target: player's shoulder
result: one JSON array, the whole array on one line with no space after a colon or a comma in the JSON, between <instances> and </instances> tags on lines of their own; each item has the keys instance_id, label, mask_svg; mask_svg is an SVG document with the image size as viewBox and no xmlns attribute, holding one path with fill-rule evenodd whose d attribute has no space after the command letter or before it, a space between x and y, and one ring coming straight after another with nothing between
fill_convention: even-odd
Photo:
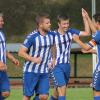
<instances>
[{"instance_id":1,"label":"player's shoulder","mask_svg":"<svg viewBox=\"0 0 100 100\"><path fill-rule=\"evenodd\" d=\"M96 37L100 37L100 31L98 30L91 36Z\"/></svg>"},{"instance_id":2,"label":"player's shoulder","mask_svg":"<svg viewBox=\"0 0 100 100\"><path fill-rule=\"evenodd\" d=\"M79 35L80 34L80 30L73 28L69 28L67 31L68 33L75 34Z\"/></svg>"},{"instance_id":3,"label":"player's shoulder","mask_svg":"<svg viewBox=\"0 0 100 100\"><path fill-rule=\"evenodd\" d=\"M28 32L27 38L34 38L38 36L38 32L39 31L35 30L33 31L29 33Z\"/></svg>"},{"instance_id":4,"label":"player's shoulder","mask_svg":"<svg viewBox=\"0 0 100 100\"><path fill-rule=\"evenodd\" d=\"M69 32L71 32L72 33L76 31L76 29L74 28L70 28L66 31Z\"/></svg>"},{"instance_id":5,"label":"player's shoulder","mask_svg":"<svg viewBox=\"0 0 100 100\"><path fill-rule=\"evenodd\" d=\"M55 36L58 35L58 31L56 29L52 31L54 32L53 33Z\"/></svg>"},{"instance_id":6,"label":"player's shoulder","mask_svg":"<svg viewBox=\"0 0 100 100\"><path fill-rule=\"evenodd\" d=\"M97 30L92 36L92 37L96 42L100 42L100 30Z\"/></svg>"},{"instance_id":7,"label":"player's shoulder","mask_svg":"<svg viewBox=\"0 0 100 100\"><path fill-rule=\"evenodd\" d=\"M55 36L55 32L52 30L51 30L47 33L50 35Z\"/></svg>"}]
</instances>

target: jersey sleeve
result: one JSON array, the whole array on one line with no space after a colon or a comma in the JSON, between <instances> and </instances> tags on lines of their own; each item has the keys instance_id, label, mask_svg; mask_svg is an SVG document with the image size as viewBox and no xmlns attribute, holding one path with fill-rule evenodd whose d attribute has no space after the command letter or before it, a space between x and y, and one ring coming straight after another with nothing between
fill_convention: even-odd
<instances>
[{"instance_id":1,"label":"jersey sleeve","mask_svg":"<svg viewBox=\"0 0 100 100\"><path fill-rule=\"evenodd\" d=\"M96 41L97 44L100 40L100 31L96 31L96 32L93 36L92 34L92 38Z\"/></svg>"},{"instance_id":2,"label":"jersey sleeve","mask_svg":"<svg viewBox=\"0 0 100 100\"><path fill-rule=\"evenodd\" d=\"M34 41L34 36L32 35L28 35L24 41L22 45L27 48L29 48L33 45Z\"/></svg>"},{"instance_id":3,"label":"jersey sleeve","mask_svg":"<svg viewBox=\"0 0 100 100\"><path fill-rule=\"evenodd\" d=\"M72 34L73 35L74 34L79 35L80 33L80 31L76 29L69 29L69 30Z\"/></svg>"},{"instance_id":4,"label":"jersey sleeve","mask_svg":"<svg viewBox=\"0 0 100 100\"><path fill-rule=\"evenodd\" d=\"M92 49L95 45L96 47L96 42L93 38L92 40L91 40L87 43Z\"/></svg>"}]
</instances>

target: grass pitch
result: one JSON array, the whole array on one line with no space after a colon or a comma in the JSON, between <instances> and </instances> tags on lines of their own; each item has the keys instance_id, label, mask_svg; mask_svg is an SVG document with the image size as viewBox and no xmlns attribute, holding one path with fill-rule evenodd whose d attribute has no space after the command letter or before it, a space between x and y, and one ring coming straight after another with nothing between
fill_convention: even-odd
<instances>
[{"instance_id":1,"label":"grass pitch","mask_svg":"<svg viewBox=\"0 0 100 100\"><path fill-rule=\"evenodd\" d=\"M93 100L92 89L90 88L68 88L67 95L66 93L67 97L67 100ZM11 94L9 98L5 100L22 100L22 88L17 88L15 89L11 89ZM52 93L52 89L50 89L50 96ZM31 98L31 100L32 100L32 99Z\"/></svg>"}]
</instances>

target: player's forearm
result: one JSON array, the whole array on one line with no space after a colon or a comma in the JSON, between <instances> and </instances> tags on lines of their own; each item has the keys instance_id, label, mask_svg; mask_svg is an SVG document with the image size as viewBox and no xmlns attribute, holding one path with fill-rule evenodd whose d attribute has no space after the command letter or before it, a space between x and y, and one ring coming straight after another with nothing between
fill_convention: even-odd
<instances>
[{"instance_id":1,"label":"player's forearm","mask_svg":"<svg viewBox=\"0 0 100 100\"><path fill-rule=\"evenodd\" d=\"M51 48L51 54L53 59L56 59L56 54L57 50L56 52L56 46L54 44Z\"/></svg>"},{"instance_id":2,"label":"player's forearm","mask_svg":"<svg viewBox=\"0 0 100 100\"><path fill-rule=\"evenodd\" d=\"M90 35L90 29L88 21L86 17L83 17L84 27L85 31L87 36Z\"/></svg>"},{"instance_id":3,"label":"player's forearm","mask_svg":"<svg viewBox=\"0 0 100 100\"><path fill-rule=\"evenodd\" d=\"M34 57L31 56L25 52L21 51L23 52L20 51L19 50L18 55L28 61L30 61L35 62L35 61Z\"/></svg>"},{"instance_id":4,"label":"player's forearm","mask_svg":"<svg viewBox=\"0 0 100 100\"><path fill-rule=\"evenodd\" d=\"M13 61L15 58L11 53L7 52L6 51L6 55L9 60Z\"/></svg>"},{"instance_id":5,"label":"player's forearm","mask_svg":"<svg viewBox=\"0 0 100 100\"><path fill-rule=\"evenodd\" d=\"M20 52L19 50L18 55L26 60L31 61L32 57L25 52Z\"/></svg>"},{"instance_id":6,"label":"player's forearm","mask_svg":"<svg viewBox=\"0 0 100 100\"><path fill-rule=\"evenodd\" d=\"M91 49L90 47L81 41L79 40L75 41L84 49L87 51Z\"/></svg>"},{"instance_id":7,"label":"player's forearm","mask_svg":"<svg viewBox=\"0 0 100 100\"><path fill-rule=\"evenodd\" d=\"M89 16L87 17L90 28L92 31L92 33L95 33L96 32L96 28Z\"/></svg>"}]
</instances>

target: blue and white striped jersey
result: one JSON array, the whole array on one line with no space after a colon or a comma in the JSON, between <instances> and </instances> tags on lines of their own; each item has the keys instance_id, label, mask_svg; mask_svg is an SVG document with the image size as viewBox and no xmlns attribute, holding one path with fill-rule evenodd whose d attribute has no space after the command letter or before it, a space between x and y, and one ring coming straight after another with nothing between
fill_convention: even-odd
<instances>
[{"instance_id":1,"label":"blue and white striped jersey","mask_svg":"<svg viewBox=\"0 0 100 100\"><path fill-rule=\"evenodd\" d=\"M42 59L41 63L40 64L36 64L36 63L30 61L26 61L24 64L24 72L28 72L41 73L48 73L48 60L50 56L50 49L51 47L54 43L54 36L53 32L49 32L44 36L42 36L38 31L34 31L28 35L23 44L24 47L28 48L28 52L27 52L30 56L35 57L41 57Z\"/></svg>"},{"instance_id":2,"label":"blue and white striped jersey","mask_svg":"<svg viewBox=\"0 0 100 100\"><path fill-rule=\"evenodd\" d=\"M5 37L3 32L1 28L0 31L0 61L2 61L5 65L6 63L6 48Z\"/></svg>"},{"instance_id":3,"label":"blue and white striped jersey","mask_svg":"<svg viewBox=\"0 0 100 100\"><path fill-rule=\"evenodd\" d=\"M75 34L79 35L80 33L81 32L75 29L68 29L64 35L62 35L57 31L55 31L55 42L57 50L56 60L56 64L65 63L69 63L70 57L70 51L72 42L72 38L73 34Z\"/></svg>"}]
</instances>

